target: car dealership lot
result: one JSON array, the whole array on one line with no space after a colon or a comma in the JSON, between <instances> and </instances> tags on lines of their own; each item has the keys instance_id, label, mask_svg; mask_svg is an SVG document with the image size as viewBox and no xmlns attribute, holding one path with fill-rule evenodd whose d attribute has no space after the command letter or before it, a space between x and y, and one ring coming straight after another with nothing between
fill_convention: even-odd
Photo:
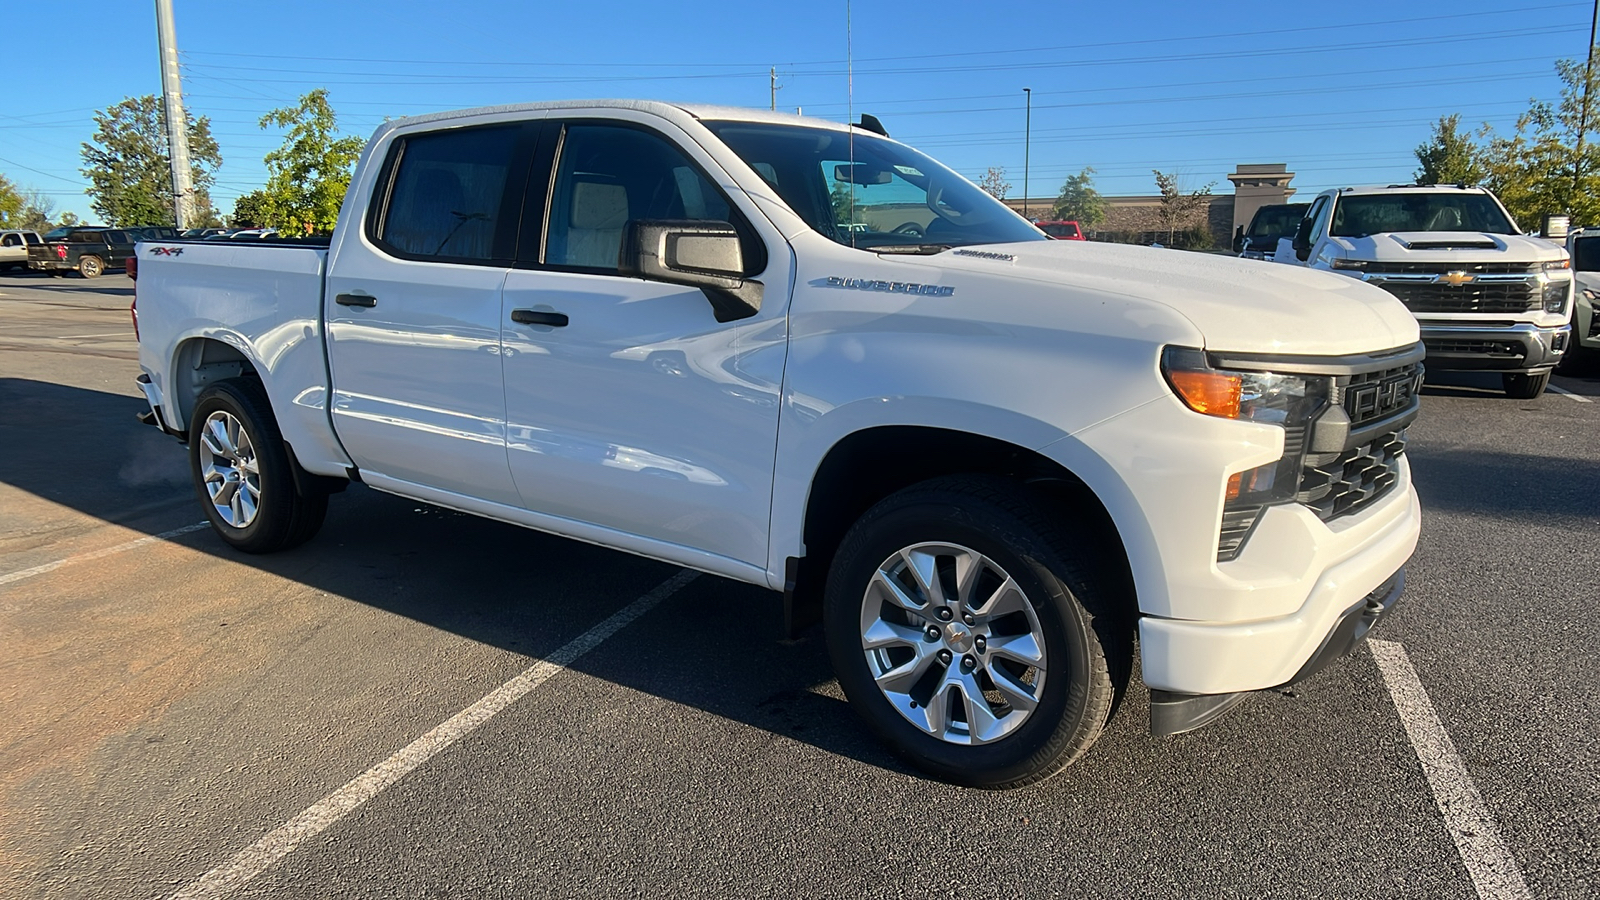
<instances>
[{"instance_id":1,"label":"car dealership lot","mask_svg":"<svg viewBox=\"0 0 1600 900\"><path fill-rule=\"evenodd\" d=\"M927 782L886 754L842 703L817 635L783 642L777 596L705 575L686 582L671 567L354 488L334 498L324 531L304 548L264 558L235 554L205 529L177 533L201 520L180 445L133 420L142 408L124 275L93 280L0 275L0 703L0 896L165 897L234 862L239 853L554 653L646 595L661 599L640 616L443 747L405 757L410 772L324 829L272 845L284 853L248 880L218 882L238 896L822 895L857 896L1476 896L1484 883L1476 843L1460 851L1374 658L1367 648L1294 689L1256 696L1214 727L1164 742L1147 735L1144 692L1136 688L1089 757L1043 786L998 794ZM1563 390L1529 402L1504 399L1497 378L1433 377L1409 448L1426 518L1405 598L1375 636L1402 646L1529 894L1575 898L1600 893L1600 754L1593 745L1600 681L1596 673L1600 379L1556 379Z\"/></svg>"}]
</instances>

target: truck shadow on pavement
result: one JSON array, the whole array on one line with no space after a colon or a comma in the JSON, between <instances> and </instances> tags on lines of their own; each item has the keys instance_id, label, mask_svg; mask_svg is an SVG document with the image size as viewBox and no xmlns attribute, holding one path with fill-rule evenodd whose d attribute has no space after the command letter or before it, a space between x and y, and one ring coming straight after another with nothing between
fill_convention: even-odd
<instances>
[{"instance_id":1,"label":"truck shadow on pavement","mask_svg":"<svg viewBox=\"0 0 1600 900\"><path fill-rule=\"evenodd\" d=\"M328 519L319 535L295 550L260 557L238 553L206 529L172 539L182 546L326 593L334 616L341 600L364 604L471 640L532 658L543 657L674 575L673 566L380 493L357 485L331 499ZM780 598L775 592L705 575L568 668L895 772L909 771L868 734L838 694L818 632L797 641L783 641ZM0 482L93 519L59 532L65 538L21 558L0 553L0 575L66 557L84 549L66 535L94 536L103 522L146 534L160 534L204 519L190 482L185 448L135 419L144 406L141 398L23 379L0 378ZM47 504L23 504L26 514L0 516L0 549L9 532L38 528L36 507L60 518L62 511ZM123 541L100 539L95 548Z\"/></svg>"}]
</instances>

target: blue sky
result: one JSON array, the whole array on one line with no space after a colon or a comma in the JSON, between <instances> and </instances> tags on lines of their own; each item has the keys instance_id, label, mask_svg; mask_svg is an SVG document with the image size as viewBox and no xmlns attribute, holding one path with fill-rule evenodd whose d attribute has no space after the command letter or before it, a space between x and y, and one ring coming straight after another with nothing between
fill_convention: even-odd
<instances>
[{"instance_id":1,"label":"blue sky","mask_svg":"<svg viewBox=\"0 0 1600 900\"><path fill-rule=\"evenodd\" d=\"M1287 162L1302 193L1329 186L1409 180L1430 123L1446 112L1508 130L1531 98L1555 98L1554 59L1583 56L1592 6L1589 2L1430 2L1346 5L1367 15L1363 22L1330 20L1327 4L904 2L854 1L850 7L853 77L847 75L846 6L843 0L797 3L553 3L332 0L253 3L174 0L188 110L210 118L224 158L213 194L221 211L266 180L261 159L282 137L256 126L261 115L316 87L328 88L343 131L365 137L386 117L506 102L593 97L634 97L767 107L771 68L777 67L779 108L843 121L853 82L853 109L878 115L892 135L925 150L976 180L990 166L1004 166L1016 197L1024 184L1025 87L1032 89L1030 195L1051 196L1067 175L1093 165L1103 194L1153 194L1152 168L1179 172L1186 187L1218 183L1240 162ZM160 92L154 2L82 0L75 4L9 4L0 115L0 172L90 220L79 149L93 132L92 113L131 95Z\"/></svg>"}]
</instances>

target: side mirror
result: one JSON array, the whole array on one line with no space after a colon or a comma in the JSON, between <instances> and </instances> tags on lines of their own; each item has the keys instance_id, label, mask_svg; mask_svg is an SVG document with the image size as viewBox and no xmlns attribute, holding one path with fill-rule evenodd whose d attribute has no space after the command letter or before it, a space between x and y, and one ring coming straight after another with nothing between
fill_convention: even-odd
<instances>
[{"instance_id":1,"label":"side mirror","mask_svg":"<svg viewBox=\"0 0 1600 900\"><path fill-rule=\"evenodd\" d=\"M630 220L627 224L618 260L619 274L655 281L701 288L712 305L717 322L728 322L752 316L761 309L762 283L745 278L742 246L737 233L730 223L710 220Z\"/></svg>"},{"instance_id":2,"label":"side mirror","mask_svg":"<svg viewBox=\"0 0 1600 900\"><path fill-rule=\"evenodd\" d=\"M1309 258L1312 247L1309 238L1313 220L1308 218L1301 221L1293 238L1292 245L1298 259L1303 262Z\"/></svg>"},{"instance_id":3,"label":"side mirror","mask_svg":"<svg viewBox=\"0 0 1600 900\"><path fill-rule=\"evenodd\" d=\"M1236 226L1236 230L1233 242L1233 252L1237 254L1242 252L1245 246L1244 229L1244 225Z\"/></svg>"}]
</instances>

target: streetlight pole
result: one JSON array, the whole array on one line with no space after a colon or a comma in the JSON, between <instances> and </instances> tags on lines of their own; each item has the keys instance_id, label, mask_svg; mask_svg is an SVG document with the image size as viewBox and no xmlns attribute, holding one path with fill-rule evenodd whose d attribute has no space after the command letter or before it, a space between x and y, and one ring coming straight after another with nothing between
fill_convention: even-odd
<instances>
[{"instance_id":1,"label":"streetlight pole","mask_svg":"<svg viewBox=\"0 0 1600 900\"><path fill-rule=\"evenodd\" d=\"M1031 88L1024 87L1026 102L1025 133L1025 160L1024 183L1024 217L1029 219L1029 175L1031 148Z\"/></svg>"}]
</instances>

